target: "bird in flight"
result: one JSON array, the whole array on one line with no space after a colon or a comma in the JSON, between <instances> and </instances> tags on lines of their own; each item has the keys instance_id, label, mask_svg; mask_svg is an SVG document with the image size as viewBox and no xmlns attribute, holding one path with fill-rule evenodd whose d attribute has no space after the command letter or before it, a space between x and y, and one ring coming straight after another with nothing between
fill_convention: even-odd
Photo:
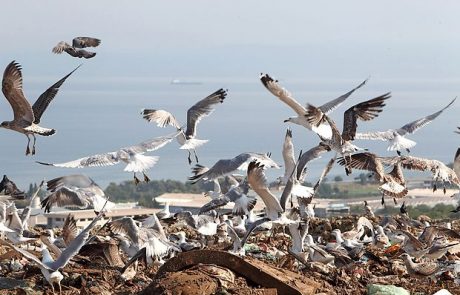
<instances>
[{"instance_id":1,"label":"bird in flight","mask_svg":"<svg viewBox=\"0 0 460 295\"><path fill-rule=\"evenodd\" d=\"M187 114L187 128L185 133L181 126L181 125L172 114L165 110L147 109L143 109L141 113L147 121L156 123L158 127L165 127L168 125L175 127L180 133L177 138L178 143L181 145L180 149L188 149L188 161L190 165L192 163L191 156L191 150L194 153L196 162L198 163L198 157L194 149L204 144L209 140L203 140L195 138L197 126L202 118L211 114L214 110L216 104L223 103L228 91L221 88L198 102L188 109Z\"/></svg>"},{"instance_id":2,"label":"bird in flight","mask_svg":"<svg viewBox=\"0 0 460 295\"><path fill-rule=\"evenodd\" d=\"M91 52L82 48L91 47L97 47L101 43L100 39L89 37L77 37L72 40L72 45L70 45L64 41L59 42L51 51L56 54L60 54L65 51L65 52L74 57L82 58L88 59L93 57L97 54L95 52Z\"/></svg>"},{"instance_id":3,"label":"bird in flight","mask_svg":"<svg viewBox=\"0 0 460 295\"><path fill-rule=\"evenodd\" d=\"M38 125L43 114L58 92L60 87L71 74L78 69L81 65L65 76L42 93L33 105L32 107L24 95L23 91L21 66L13 60L6 68L3 75L2 86L2 91L11 106L13 110L14 117L13 121L5 121L0 124L0 127L18 132L26 135L28 140L26 151L26 155L35 154L35 147L36 139L35 134L46 136L53 135L56 131L55 129L45 128ZM32 151L30 148L30 135L34 138L33 142Z\"/></svg>"}]
</instances>

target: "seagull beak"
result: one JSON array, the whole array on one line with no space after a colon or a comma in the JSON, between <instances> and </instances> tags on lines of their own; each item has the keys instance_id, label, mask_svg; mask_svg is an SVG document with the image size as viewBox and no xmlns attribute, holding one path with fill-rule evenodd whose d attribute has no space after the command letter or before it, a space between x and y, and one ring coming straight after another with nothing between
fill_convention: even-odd
<instances>
[{"instance_id":1,"label":"seagull beak","mask_svg":"<svg viewBox=\"0 0 460 295\"><path fill-rule=\"evenodd\" d=\"M284 123L289 122L289 119L286 119L283 121Z\"/></svg>"}]
</instances>

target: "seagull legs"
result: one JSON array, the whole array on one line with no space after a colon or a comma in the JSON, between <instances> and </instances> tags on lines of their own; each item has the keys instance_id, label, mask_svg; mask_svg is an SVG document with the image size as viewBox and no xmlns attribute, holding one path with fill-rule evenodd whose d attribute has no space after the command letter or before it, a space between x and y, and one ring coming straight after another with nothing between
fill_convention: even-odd
<instances>
[{"instance_id":1,"label":"seagull legs","mask_svg":"<svg viewBox=\"0 0 460 295\"><path fill-rule=\"evenodd\" d=\"M35 150L36 138L35 134L32 134L33 138L33 144L32 151L32 155L35 155Z\"/></svg>"},{"instance_id":2,"label":"seagull legs","mask_svg":"<svg viewBox=\"0 0 460 295\"><path fill-rule=\"evenodd\" d=\"M191 157L191 153L189 149L188 152L188 162L190 166L192 163Z\"/></svg>"},{"instance_id":3,"label":"seagull legs","mask_svg":"<svg viewBox=\"0 0 460 295\"><path fill-rule=\"evenodd\" d=\"M386 194L382 193L381 204L383 207L385 204L385 200L384 199L385 195Z\"/></svg>"},{"instance_id":4,"label":"seagull legs","mask_svg":"<svg viewBox=\"0 0 460 295\"><path fill-rule=\"evenodd\" d=\"M134 181L135 185L137 185L141 182L140 181L136 176L136 174L134 171Z\"/></svg>"},{"instance_id":5,"label":"seagull legs","mask_svg":"<svg viewBox=\"0 0 460 295\"><path fill-rule=\"evenodd\" d=\"M143 171L144 181L145 183L146 181L146 183L150 181L150 179Z\"/></svg>"},{"instance_id":6,"label":"seagull legs","mask_svg":"<svg viewBox=\"0 0 460 295\"><path fill-rule=\"evenodd\" d=\"M197 154L195 149L193 149L194 155L195 155L195 159L197 163L199 162Z\"/></svg>"},{"instance_id":7,"label":"seagull legs","mask_svg":"<svg viewBox=\"0 0 460 295\"><path fill-rule=\"evenodd\" d=\"M26 156L30 154L30 147L29 149L30 142L30 138L28 134L26 134L28 141L26 150L25 154Z\"/></svg>"}]
</instances>

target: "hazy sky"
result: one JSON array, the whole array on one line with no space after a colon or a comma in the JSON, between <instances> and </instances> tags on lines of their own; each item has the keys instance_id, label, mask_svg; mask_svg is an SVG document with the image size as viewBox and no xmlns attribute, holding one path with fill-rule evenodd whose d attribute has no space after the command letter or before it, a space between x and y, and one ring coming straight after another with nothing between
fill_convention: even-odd
<instances>
[{"instance_id":1,"label":"hazy sky","mask_svg":"<svg viewBox=\"0 0 460 295\"><path fill-rule=\"evenodd\" d=\"M18 60L33 74L53 74L53 65L75 64L75 60L53 56L51 49L58 41L65 40L69 42L75 36L94 36L102 39L102 46L97 50L101 58L94 62L98 70L91 73L95 75L122 76L198 75L216 77L251 75L260 71L274 71L280 76L314 77L335 79L366 76L405 79L425 77L437 79L458 78L460 43L458 36L460 3L455 1L316 1L83 1L41 1L3 1L0 17L2 47L0 64L6 65L13 58Z\"/></svg>"},{"instance_id":2,"label":"hazy sky","mask_svg":"<svg viewBox=\"0 0 460 295\"><path fill-rule=\"evenodd\" d=\"M212 140L199 151L208 166L220 158L228 158L245 151L274 152L276 159L281 160L280 149L286 126L281 122L293 112L267 92L257 79L260 72L267 72L279 79L303 103L322 104L326 99L335 98L370 75L370 81L353 99L370 98L392 90L393 96L380 119L373 123L360 125L363 131L400 126L439 109L460 93L460 39L458 35L460 2L453 1L208 1L27 1L2 1L0 12L0 71L14 59L23 66L24 92L31 102L45 89L79 64L85 63L67 82L42 121L43 126L58 128L56 136L38 139L39 154L34 159L24 157L25 136L0 129L0 165L25 185L48 170L56 176L79 171L50 170L46 167L31 164L33 160L64 161L137 143L150 137L171 132L154 128L139 117L141 107L166 108L185 121L185 110L198 99L221 87L229 88L229 95L224 105L200 125L200 138ZM434 156L447 162L451 160L459 142L452 132L459 124L458 115L460 103L456 102L450 110L423 132L416 133L413 139L423 142L415 149L419 156ZM60 40L70 42L75 36L90 36L100 38L103 44L94 49L98 55L90 60L81 60L65 55L55 55L50 51ZM177 78L204 81L203 85L188 88L169 86L169 80ZM175 165L163 159L159 165L169 165L170 170L181 172L180 179L184 180L189 171L181 157ZM12 119L12 113L5 98L0 100L0 121ZM301 148L305 150L316 143L317 138L310 133ZM223 134L217 126L229 131L237 123L244 127L230 134ZM129 179L120 166L117 171L118 179ZM89 170L96 178L110 170ZM430 138L437 130L441 140L450 141L439 146L439 138ZM160 178L173 176L160 173L160 168L151 173ZM334 117L340 123L342 115L339 111ZM294 126L296 136L305 132ZM113 137L105 141L108 132ZM178 146L170 146L172 153Z\"/></svg>"}]
</instances>

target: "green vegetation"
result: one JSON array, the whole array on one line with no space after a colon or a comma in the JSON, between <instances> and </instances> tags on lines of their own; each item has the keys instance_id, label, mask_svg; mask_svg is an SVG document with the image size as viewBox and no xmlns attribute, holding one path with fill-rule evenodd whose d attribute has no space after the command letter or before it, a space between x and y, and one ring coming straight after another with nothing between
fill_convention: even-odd
<instances>
[{"instance_id":1,"label":"green vegetation","mask_svg":"<svg viewBox=\"0 0 460 295\"><path fill-rule=\"evenodd\" d=\"M203 185L197 184L185 183L174 180L153 180L148 183L142 183L136 186L132 181L125 181L119 184L114 183L110 183L105 191L106 195L110 196L110 200L114 202L138 202L140 206L151 207L155 207L156 205L152 199L165 193L200 193L207 190Z\"/></svg>"}]
</instances>

